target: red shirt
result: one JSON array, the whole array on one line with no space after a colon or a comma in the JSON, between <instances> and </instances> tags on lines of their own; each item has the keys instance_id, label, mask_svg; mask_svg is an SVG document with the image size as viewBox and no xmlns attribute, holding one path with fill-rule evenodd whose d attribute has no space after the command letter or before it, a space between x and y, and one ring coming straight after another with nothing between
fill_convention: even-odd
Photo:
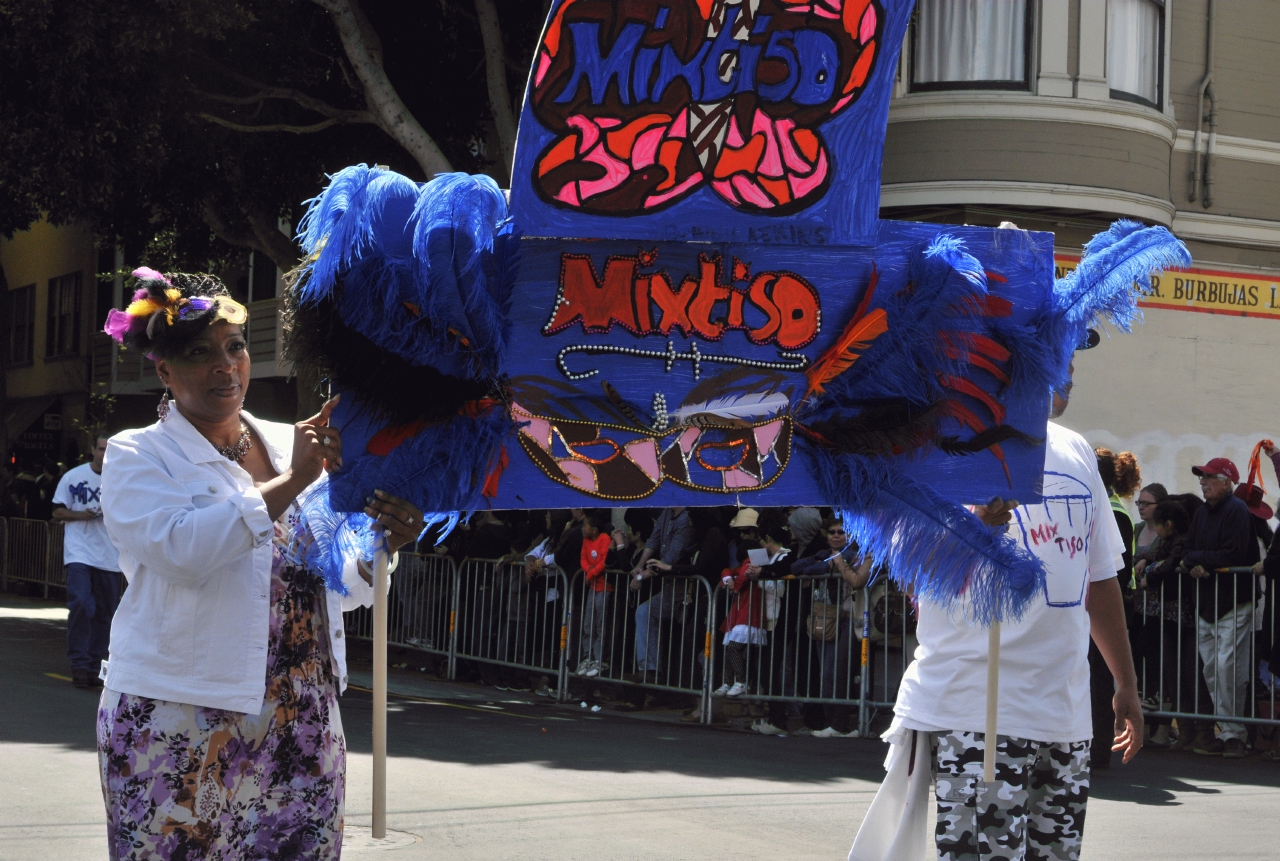
<instances>
[{"instance_id":1,"label":"red shirt","mask_svg":"<svg viewBox=\"0 0 1280 861\"><path fill-rule=\"evenodd\" d=\"M580 565L592 590L597 592L604 591L614 591L604 576L606 560L611 544L610 536L602 532L593 539L583 539L580 560Z\"/></svg>"}]
</instances>

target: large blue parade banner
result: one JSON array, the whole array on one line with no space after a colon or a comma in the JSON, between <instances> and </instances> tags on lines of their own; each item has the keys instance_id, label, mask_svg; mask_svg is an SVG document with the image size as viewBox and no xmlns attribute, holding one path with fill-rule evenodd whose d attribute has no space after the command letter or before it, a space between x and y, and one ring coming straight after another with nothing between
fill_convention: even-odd
<instances>
[{"instance_id":1,"label":"large blue parade banner","mask_svg":"<svg viewBox=\"0 0 1280 861\"><path fill-rule=\"evenodd\" d=\"M912 4L907 0L559 0L543 30L525 93L509 199L488 178L449 174L421 184L384 169L356 166L335 174L301 226L308 259L291 293L294 356L319 366L345 395L333 421L342 428L345 463L320 503L355 513L375 486L432 511L604 505L831 505L843 511L851 534L901 581L944 600L967 590L986 616L1018 608L1044 578L1036 560L985 528L962 506L998 496L1032 502L1040 498L1050 392L1065 379L1070 355L1099 314L1124 327L1133 311L1133 282L1186 253L1163 229L1122 222L1090 243L1078 270L1055 284L1051 234L879 220L880 171L891 87Z\"/></svg>"}]
</instances>

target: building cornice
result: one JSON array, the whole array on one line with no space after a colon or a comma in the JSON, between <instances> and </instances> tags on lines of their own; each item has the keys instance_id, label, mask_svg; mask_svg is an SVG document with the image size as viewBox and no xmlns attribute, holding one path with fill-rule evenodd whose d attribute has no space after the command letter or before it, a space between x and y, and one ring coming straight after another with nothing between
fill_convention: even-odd
<instances>
[{"instance_id":1,"label":"building cornice","mask_svg":"<svg viewBox=\"0 0 1280 861\"><path fill-rule=\"evenodd\" d=\"M1170 117L1152 108L1118 100L1097 100L1041 96L1019 93L950 91L911 94L892 100L887 122L896 123L941 120L1016 120L1091 125L1146 134L1159 138L1173 147L1178 134L1176 122Z\"/></svg>"},{"instance_id":2,"label":"building cornice","mask_svg":"<svg viewBox=\"0 0 1280 861\"><path fill-rule=\"evenodd\" d=\"M946 180L942 181L884 184L881 189L881 207L940 206L974 204L1086 210L1128 216L1168 226L1174 218L1175 206L1170 201L1137 193L1107 188L1050 183L974 180Z\"/></svg>"},{"instance_id":3,"label":"building cornice","mask_svg":"<svg viewBox=\"0 0 1280 861\"><path fill-rule=\"evenodd\" d=\"M1173 218L1172 231L1181 239L1254 248L1280 249L1280 222L1220 215L1202 212L1178 210Z\"/></svg>"},{"instance_id":4,"label":"building cornice","mask_svg":"<svg viewBox=\"0 0 1280 861\"><path fill-rule=\"evenodd\" d=\"M1231 136L1218 134L1215 141L1214 153L1216 157L1280 166L1280 143L1264 140ZM1179 129L1174 151L1192 153L1194 146L1194 132ZM1200 151L1204 151L1206 143L1202 142Z\"/></svg>"}]
</instances>

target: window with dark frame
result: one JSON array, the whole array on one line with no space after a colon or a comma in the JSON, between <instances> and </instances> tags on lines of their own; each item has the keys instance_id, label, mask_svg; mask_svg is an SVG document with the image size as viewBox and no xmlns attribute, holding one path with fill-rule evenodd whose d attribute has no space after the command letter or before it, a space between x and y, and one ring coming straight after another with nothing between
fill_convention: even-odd
<instances>
[{"instance_id":1,"label":"window with dark frame","mask_svg":"<svg viewBox=\"0 0 1280 861\"><path fill-rule=\"evenodd\" d=\"M80 355L80 339L83 296L81 271L54 278L49 280L46 350L46 358Z\"/></svg>"},{"instance_id":2,"label":"window with dark frame","mask_svg":"<svg viewBox=\"0 0 1280 861\"><path fill-rule=\"evenodd\" d=\"M912 24L911 92L962 90L1031 90L1033 30L1033 6L1031 0L918 0Z\"/></svg>"},{"instance_id":3,"label":"window with dark frame","mask_svg":"<svg viewBox=\"0 0 1280 861\"><path fill-rule=\"evenodd\" d=\"M1138 103L1160 110L1163 99L1164 0L1109 0L1107 7L1107 72L1111 98Z\"/></svg>"},{"instance_id":4,"label":"window with dark frame","mask_svg":"<svg viewBox=\"0 0 1280 861\"><path fill-rule=\"evenodd\" d=\"M33 361L35 283L7 292L5 307L6 316L4 352L6 364L13 365L22 365Z\"/></svg>"}]
</instances>

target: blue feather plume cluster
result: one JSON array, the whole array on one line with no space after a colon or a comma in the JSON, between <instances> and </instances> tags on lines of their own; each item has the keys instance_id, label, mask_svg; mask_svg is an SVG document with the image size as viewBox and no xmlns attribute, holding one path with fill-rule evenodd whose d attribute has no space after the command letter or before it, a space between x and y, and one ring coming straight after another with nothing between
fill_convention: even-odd
<instances>
[{"instance_id":1,"label":"blue feather plume cluster","mask_svg":"<svg viewBox=\"0 0 1280 861\"><path fill-rule=\"evenodd\" d=\"M826 384L826 395L814 403L815 410L837 408L877 399L900 398L925 406L943 396L938 374L963 374L964 362L947 356L942 338L945 333L957 334L982 330L984 324L976 316L980 300L987 295L986 277L980 262L965 250L963 240L942 233L926 248L912 256L906 274L907 288L885 298L882 305L888 317L888 334L877 339L848 371Z\"/></svg>"},{"instance_id":2,"label":"blue feather plume cluster","mask_svg":"<svg viewBox=\"0 0 1280 861\"><path fill-rule=\"evenodd\" d=\"M889 570L891 577L912 595L947 607L962 602L972 621L985 626L993 620L1018 619L1044 586L1044 563L1021 548L1001 530L991 530L966 508L911 478L888 459L835 453L819 447L805 446L824 499L840 512L849 538Z\"/></svg>"},{"instance_id":3,"label":"blue feather plume cluster","mask_svg":"<svg viewBox=\"0 0 1280 861\"><path fill-rule=\"evenodd\" d=\"M345 560L351 558L372 559L376 551L385 547L384 539L371 518L360 510L352 512L335 512L330 504L328 481L324 477L297 501L302 515L297 529L309 531L309 535L300 534L304 548L304 562L309 569L320 573L328 589L344 595L349 594L342 575Z\"/></svg>"},{"instance_id":4,"label":"blue feather plume cluster","mask_svg":"<svg viewBox=\"0 0 1280 861\"><path fill-rule=\"evenodd\" d=\"M1056 389L1066 382L1073 352L1085 341L1088 329L1103 319L1125 332L1130 331L1132 323L1140 318L1139 297L1152 291L1151 276L1167 268L1189 266L1192 259L1186 246L1164 227L1149 227L1130 220L1120 220L1088 242L1076 269L1056 281L1051 295L1046 298L1033 331L1019 337L1012 332L1014 381L1027 381L1041 390Z\"/></svg>"},{"instance_id":5,"label":"blue feather plume cluster","mask_svg":"<svg viewBox=\"0 0 1280 861\"><path fill-rule=\"evenodd\" d=\"M311 202L299 228L299 239L307 256L296 290L300 305L335 300L344 323L390 352L416 365L434 367L455 376L480 380L498 373L507 339L507 313L513 281L504 254L512 248L505 196L491 177L447 173L421 185L387 169L357 165L333 174L329 186Z\"/></svg>"}]
</instances>

